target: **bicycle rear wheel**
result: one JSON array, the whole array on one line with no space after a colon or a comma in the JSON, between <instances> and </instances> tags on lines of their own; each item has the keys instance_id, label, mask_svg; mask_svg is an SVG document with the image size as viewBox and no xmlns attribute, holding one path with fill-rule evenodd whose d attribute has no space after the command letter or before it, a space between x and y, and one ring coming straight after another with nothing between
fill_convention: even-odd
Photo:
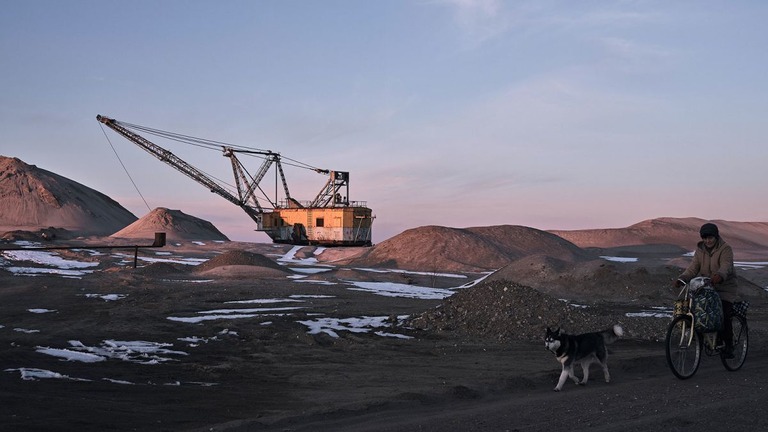
<instances>
[{"instance_id":1,"label":"bicycle rear wheel","mask_svg":"<svg viewBox=\"0 0 768 432\"><path fill-rule=\"evenodd\" d=\"M733 315L731 319L733 331L733 341L734 347L733 351L734 357L729 359L725 357L724 352L721 352L721 360L726 369L730 371L735 371L740 369L745 362L748 350L748 328L746 319L740 316Z\"/></svg>"},{"instance_id":2,"label":"bicycle rear wheel","mask_svg":"<svg viewBox=\"0 0 768 432\"><path fill-rule=\"evenodd\" d=\"M674 318L668 327L666 339L666 356L668 364L674 375L680 379L686 379L692 377L696 372L700 364L702 351L702 340L697 332L693 329L693 322L691 317L683 315Z\"/></svg>"}]
</instances>

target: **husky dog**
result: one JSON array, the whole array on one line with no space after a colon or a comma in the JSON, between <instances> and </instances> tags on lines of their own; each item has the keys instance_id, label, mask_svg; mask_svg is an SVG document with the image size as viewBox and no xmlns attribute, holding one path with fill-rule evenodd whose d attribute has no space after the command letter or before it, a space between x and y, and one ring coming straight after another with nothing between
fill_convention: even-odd
<instances>
[{"instance_id":1,"label":"husky dog","mask_svg":"<svg viewBox=\"0 0 768 432\"><path fill-rule=\"evenodd\" d=\"M562 370L555 391L560 391L569 376L577 385L585 385L588 381L590 365L595 361L602 366L606 383L610 381L610 375L607 366L607 352L606 345L614 342L623 335L623 329L618 325L614 325L613 328L598 332L586 333L578 335L572 335L561 333L560 329L553 330L547 326L545 340L545 347L556 355L557 359L562 365ZM576 363L580 364L583 371L583 378L580 382L574 374L574 367Z\"/></svg>"}]
</instances>

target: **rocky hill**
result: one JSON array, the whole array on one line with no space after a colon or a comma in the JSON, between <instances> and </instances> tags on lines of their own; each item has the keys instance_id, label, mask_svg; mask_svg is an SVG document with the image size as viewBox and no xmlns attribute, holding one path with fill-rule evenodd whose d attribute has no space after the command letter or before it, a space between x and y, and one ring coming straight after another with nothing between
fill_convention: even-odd
<instances>
[{"instance_id":1,"label":"rocky hill","mask_svg":"<svg viewBox=\"0 0 768 432\"><path fill-rule=\"evenodd\" d=\"M36 231L53 227L67 230L76 235L107 235L116 231L135 221L137 217L107 196L93 189L59 175L26 163L16 158L0 156L0 228L0 232L19 230Z\"/></svg>"}]
</instances>

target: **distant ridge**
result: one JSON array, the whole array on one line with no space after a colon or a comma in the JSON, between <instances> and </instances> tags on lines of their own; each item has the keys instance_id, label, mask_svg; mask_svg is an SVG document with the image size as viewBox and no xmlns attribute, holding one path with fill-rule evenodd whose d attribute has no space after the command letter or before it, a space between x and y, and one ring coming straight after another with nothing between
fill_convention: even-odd
<instances>
[{"instance_id":1,"label":"distant ridge","mask_svg":"<svg viewBox=\"0 0 768 432\"><path fill-rule=\"evenodd\" d=\"M38 231L49 227L62 228L78 235L107 235L116 231L135 221L137 217L108 196L74 181L24 162L17 158L0 156L0 232L11 231Z\"/></svg>"},{"instance_id":2,"label":"distant ridge","mask_svg":"<svg viewBox=\"0 0 768 432\"><path fill-rule=\"evenodd\" d=\"M568 267L594 260L607 249L614 249L606 253L613 253L620 249L629 256L664 253L682 256L687 251L692 251L699 239L698 229L707 220L695 218L661 218L644 221L626 228L564 231L544 231L523 226L507 225L466 228L454 228L439 226L425 226L407 230L366 250L349 260L349 264L359 266L406 269L428 271L484 271L500 269L518 260L525 266L541 268L542 263L548 262L547 267L556 265ZM768 222L733 222L716 220L722 235L733 246L736 259L768 259Z\"/></svg>"},{"instance_id":3,"label":"distant ridge","mask_svg":"<svg viewBox=\"0 0 768 432\"><path fill-rule=\"evenodd\" d=\"M165 232L167 240L215 240L228 241L229 239L216 228L211 222L186 214L179 210L171 210L162 207L158 207L130 225L110 236L114 238L132 238L153 239L156 232Z\"/></svg>"},{"instance_id":4,"label":"distant ridge","mask_svg":"<svg viewBox=\"0 0 768 432\"><path fill-rule=\"evenodd\" d=\"M549 232L565 239L582 248L612 248L626 246L651 245L673 245L692 251L699 239L699 227L706 222L712 222L718 225L722 237L734 248L734 252L737 257L768 257L768 222L739 222L719 220L708 220L697 218L673 218L665 217L643 221L625 228L574 230L550 230Z\"/></svg>"}]
</instances>

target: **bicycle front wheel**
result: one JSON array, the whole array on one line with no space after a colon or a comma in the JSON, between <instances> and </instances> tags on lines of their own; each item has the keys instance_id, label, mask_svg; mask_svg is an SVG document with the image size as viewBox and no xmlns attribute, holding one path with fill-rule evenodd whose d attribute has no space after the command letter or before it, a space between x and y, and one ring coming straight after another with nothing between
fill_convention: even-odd
<instances>
[{"instance_id":1,"label":"bicycle front wheel","mask_svg":"<svg viewBox=\"0 0 768 432\"><path fill-rule=\"evenodd\" d=\"M721 360L726 369L730 371L735 371L740 369L744 363L746 359L748 348L748 328L746 319L740 316L733 315L731 318L733 333L733 354L734 354L733 358L726 358L725 354L721 352Z\"/></svg>"},{"instance_id":2,"label":"bicycle front wheel","mask_svg":"<svg viewBox=\"0 0 768 432\"><path fill-rule=\"evenodd\" d=\"M666 339L666 356L668 364L674 375L680 379L686 379L692 377L696 372L700 364L702 351L702 340L693 327L692 317L683 315L674 318L668 327Z\"/></svg>"}]
</instances>

